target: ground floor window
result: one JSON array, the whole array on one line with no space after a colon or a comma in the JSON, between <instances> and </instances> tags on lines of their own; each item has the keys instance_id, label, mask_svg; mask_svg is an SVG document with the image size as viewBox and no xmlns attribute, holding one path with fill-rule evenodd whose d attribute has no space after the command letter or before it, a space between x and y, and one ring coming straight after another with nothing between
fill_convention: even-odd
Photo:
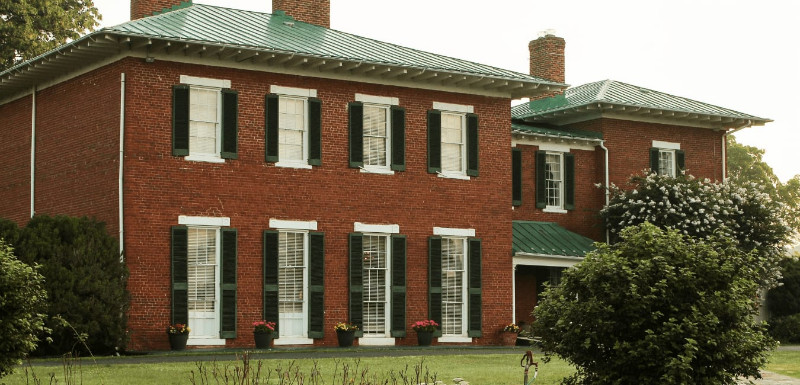
<instances>
[{"instance_id":1,"label":"ground floor window","mask_svg":"<svg viewBox=\"0 0 800 385\"><path fill-rule=\"evenodd\" d=\"M364 235L362 239L363 245L362 280L363 292L362 296L363 304L363 330L365 336L386 337L389 329L388 321L388 300L389 254L387 250L387 235Z\"/></svg>"},{"instance_id":2,"label":"ground floor window","mask_svg":"<svg viewBox=\"0 0 800 385\"><path fill-rule=\"evenodd\" d=\"M306 266L306 232L299 232L281 231L279 237L278 267L279 271L278 281L279 305L279 322L281 326L279 330L281 337L307 337L307 332L305 327L307 323L306 314Z\"/></svg>"},{"instance_id":3,"label":"ground floor window","mask_svg":"<svg viewBox=\"0 0 800 385\"><path fill-rule=\"evenodd\" d=\"M466 335L466 320L464 316L466 312L465 306L466 286L464 281L465 265L465 239L461 238L442 238L442 247L441 275L442 283L442 335L448 335L459 336Z\"/></svg>"}]
</instances>

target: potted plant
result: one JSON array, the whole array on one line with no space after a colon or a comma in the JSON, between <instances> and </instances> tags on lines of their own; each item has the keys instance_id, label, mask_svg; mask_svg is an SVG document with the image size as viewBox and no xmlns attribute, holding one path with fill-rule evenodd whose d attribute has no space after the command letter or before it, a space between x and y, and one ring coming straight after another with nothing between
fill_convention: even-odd
<instances>
[{"instance_id":1,"label":"potted plant","mask_svg":"<svg viewBox=\"0 0 800 385\"><path fill-rule=\"evenodd\" d=\"M347 347L352 346L355 338L355 332L359 329L357 325L345 322L336 323L335 330L337 334L338 343L340 347Z\"/></svg>"},{"instance_id":2,"label":"potted plant","mask_svg":"<svg viewBox=\"0 0 800 385\"><path fill-rule=\"evenodd\" d=\"M520 331L520 327L514 323L510 323L504 327L501 333L501 341L504 346L515 346L518 335Z\"/></svg>"},{"instance_id":3,"label":"potted plant","mask_svg":"<svg viewBox=\"0 0 800 385\"><path fill-rule=\"evenodd\" d=\"M190 331L190 328L186 324L176 323L168 326L166 331L168 336L171 350L185 350L187 342Z\"/></svg>"},{"instance_id":4,"label":"potted plant","mask_svg":"<svg viewBox=\"0 0 800 385\"><path fill-rule=\"evenodd\" d=\"M432 344L433 335L439 327L439 324L433 320L421 320L423 321L418 321L411 325L412 329L417 333L418 343L421 346L428 346Z\"/></svg>"},{"instance_id":5,"label":"potted plant","mask_svg":"<svg viewBox=\"0 0 800 385\"><path fill-rule=\"evenodd\" d=\"M266 349L270 348L273 338L273 333L275 332L276 322L269 322L262 320L253 322L254 331L253 331L256 348L261 349Z\"/></svg>"}]
</instances>

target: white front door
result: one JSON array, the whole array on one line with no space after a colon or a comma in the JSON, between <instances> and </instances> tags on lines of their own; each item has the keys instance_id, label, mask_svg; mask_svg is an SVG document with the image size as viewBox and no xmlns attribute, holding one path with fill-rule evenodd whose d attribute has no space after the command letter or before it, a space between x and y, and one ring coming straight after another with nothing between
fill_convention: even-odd
<instances>
[{"instance_id":1,"label":"white front door","mask_svg":"<svg viewBox=\"0 0 800 385\"><path fill-rule=\"evenodd\" d=\"M219 294L217 282L219 281L219 267L217 254L218 246L218 228L197 227L188 229L188 298L190 337L192 344L203 344L202 340L219 339ZM209 344L215 343L208 340Z\"/></svg>"},{"instance_id":2,"label":"white front door","mask_svg":"<svg viewBox=\"0 0 800 385\"><path fill-rule=\"evenodd\" d=\"M279 333L281 338L307 338L307 303L305 299L307 295L305 283L307 279L306 272L306 249L305 245L306 233L302 232L281 232L279 239Z\"/></svg>"}]
</instances>

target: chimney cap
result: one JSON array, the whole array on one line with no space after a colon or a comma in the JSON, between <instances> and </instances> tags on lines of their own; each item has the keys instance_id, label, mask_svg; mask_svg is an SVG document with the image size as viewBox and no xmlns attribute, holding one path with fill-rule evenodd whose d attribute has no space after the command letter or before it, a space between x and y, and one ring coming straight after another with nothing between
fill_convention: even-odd
<instances>
[{"instance_id":1,"label":"chimney cap","mask_svg":"<svg viewBox=\"0 0 800 385\"><path fill-rule=\"evenodd\" d=\"M539 38L542 38L548 36L556 36L556 30L554 29L545 29L547 30L540 31L538 35Z\"/></svg>"}]
</instances>

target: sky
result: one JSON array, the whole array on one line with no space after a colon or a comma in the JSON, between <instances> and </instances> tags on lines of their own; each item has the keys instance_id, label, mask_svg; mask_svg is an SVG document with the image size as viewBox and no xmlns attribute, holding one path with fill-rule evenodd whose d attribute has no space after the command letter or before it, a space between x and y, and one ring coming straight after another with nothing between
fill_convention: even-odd
<instances>
[{"instance_id":1,"label":"sky","mask_svg":"<svg viewBox=\"0 0 800 385\"><path fill-rule=\"evenodd\" d=\"M800 173L800 162L794 153L800 146L800 92L800 2L792 0L563 0L495 0L490 2L455 0L409 0L392 2L376 0L331 0L331 28L400 45L525 73L529 73L528 42L538 37L541 31L552 30L566 41L566 83L575 86L601 80L611 79L712 104L768 119L774 122L741 130L735 134L738 142L765 150L764 159L783 182ZM102 17L101 28L129 21L129 2L118 0L93 0ZM195 0L196 3L265 12L271 12L271 0Z\"/></svg>"}]
</instances>

